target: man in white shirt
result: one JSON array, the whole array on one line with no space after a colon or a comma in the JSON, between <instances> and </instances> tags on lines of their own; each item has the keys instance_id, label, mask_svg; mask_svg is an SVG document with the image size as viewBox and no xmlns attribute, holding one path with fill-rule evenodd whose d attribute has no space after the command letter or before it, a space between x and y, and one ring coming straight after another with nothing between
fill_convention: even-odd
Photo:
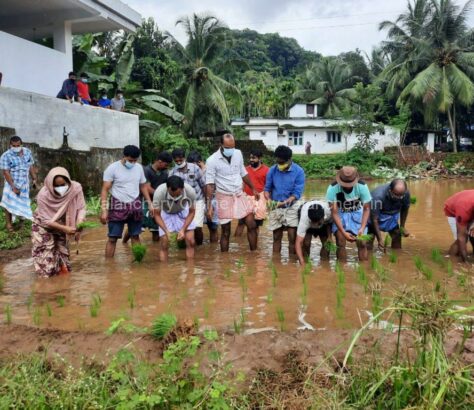
<instances>
[{"instance_id":1,"label":"man in white shirt","mask_svg":"<svg viewBox=\"0 0 474 410\"><path fill-rule=\"evenodd\" d=\"M235 140L232 134L228 133L221 136L221 145L218 151L209 157L207 161L206 174L206 199L208 203L207 217L209 221L213 219L213 208L211 204L214 193L217 203L217 211L222 232L220 241L221 251L226 253L229 249L229 245L232 219L245 219L250 250L253 251L257 249L257 229L253 211L254 205L243 192L243 182L246 183L258 199L259 195L252 183L245 168L243 158L241 151L235 148Z\"/></svg>"},{"instance_id":2,"label":"man in white shirt","mask_svg":"<svg viewBox=\"0 0 474 410\"><path fill-rule=\"evenodd\" d=\"M299 223L297 229L297 234L295 246L298 259L301 265L305 265L305 261L304 257L310 255L310 250L312 237L319 237L321 240L321 251L320 253L321 259L327 259L329 256L329 252L326 248L325 244L331 237L332 220L331 211L327 202L314 200L306 203L299 209Z\"/></svg>"},{"instance_id":3,"label":"man in white shirt","mask_svg":"<svg viewBox=\"0 0 474 410\"><path fill-rule=\"evenodd\" d=\"M115 252L116 244L117 240L122 237L124 225L128 224L128 232L132 241L132 245L140 242L139 236L141 232L143 215L142 204L140 196L140 192L148 203L150 216L154 216L154 211L143 169L137 162L141 154L140 148L132 145L127 145L123 151L123 158L109 165L104 172L103 179L103 184L101 194L101 201L102 211L100 219L103 224L108 224L108 241L106 247L106 257L113 257ZM110 201L107 200L109 192L111 193Z\"/></svg>"}]
</instances>

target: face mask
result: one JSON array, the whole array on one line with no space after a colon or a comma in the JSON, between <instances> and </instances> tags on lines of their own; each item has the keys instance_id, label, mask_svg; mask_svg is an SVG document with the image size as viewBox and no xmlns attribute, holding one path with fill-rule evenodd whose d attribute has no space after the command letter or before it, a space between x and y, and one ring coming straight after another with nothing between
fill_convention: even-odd
<instances>
[{"instance_id":1,"label":"face mask","mask_svg":"<svg viewBox=\"0 0 474 410\"><path fill-rule=\"evenodd\" d=\"M102 96L102 99L106 100L107 98L107 96Z\"/></svg>"},{"instance_id":2,"label":"face mask","mask_svg":"<svg viewBox=\"0 0 474 410\"><path fill-rule=\"evenodd\" d=\"M63 197L69 189L69 186L67 185L63 186L54 187L54 189L59 196Z\"/></svg>"},{"instance_id":3,"label":"face mask","mask_svg":"<svg viewBox=\"0 0 474 410\"><path fill-rule=\"evenodd\" d=\"M183 163L177 165L178 170L179 169L182 169L186 167L187 164L186 161L181 162Z\"/></svg>"},{"instance_id":4,"label":"face mask","mask_svg":"<svg viewBox=\"0 0 474 410\"><path fill-rule=\"evenodd\" d=\"M233 148L223 148L223 155L227 157L232 157L232 156L234 153L235 149Z\"/></svg>"},{"instance_id":5,"label":"face mask","mask_svg":"<svg viewBox=\"0 0 474 410\"><path fill-rule=\"evenodd\" d=\"M84 83L87 83L88 81L88 79L84 78L83 78L80 80Z\"/></svg>"},{"instance_id":6,"label":"face mask","mask_svg":"<svg viewBox=\"0 0 474 410\"><path fill-rule=\"evenodd\" d=\"M132 169L135 165L135 163L132 163L128 161L125 161L124 166L128 169Z\"/></svg>"},{"instance_id":7,"label":"face mask","mask_svg":"<svg viewBox=\"0 0 474 410\"><path fill-rule=\"evenodd\" d=\"M250 162L251 167L256 168L258 168L260 164L260 162L258 161L256 162Z\"/></svg>"},{"instance_id":8,"label":"face mask","mask_svg":"<svg viewBox=\"0 0 474 410\"><path fill-rule=\"evenodd\" d=\"M117 96L118 99L122 99L123 97L124 96L120 94L118 95Z\"/></svg>"},{"instance_id":9,"label":"face mask","mask_svg":"<svg viewBox=\"0 0 474 410\"><path fill-rule=\"evenodd\" d=\"M288 163L284 163L286 164L279 164L277 165L279 170L283 172L284 171L285 171L289 168L290 164Z\"/></svg>"},{"instance_id":10,"label":"face mask","mask_svg":"<svg viewBox=\"0 0 474 410\"><path fill-rule=\"evenodd\" d=\"M11 147L11 149L14 153L18 153L17 154L21 152L22 148L21 146L19 147Z\"/></svg>"}]
</instances>

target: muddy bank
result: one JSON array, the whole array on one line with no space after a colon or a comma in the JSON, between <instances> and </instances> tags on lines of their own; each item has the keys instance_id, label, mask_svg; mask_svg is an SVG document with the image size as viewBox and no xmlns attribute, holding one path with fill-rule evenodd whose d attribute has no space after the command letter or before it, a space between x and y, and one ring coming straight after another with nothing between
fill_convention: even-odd
<instances>
[{"instance_id":1,"label":"muddy bank","mask_svg":"<svg viewBox=\"0 0 474 410\"><path fill-rule=\"evenodd\" d=\"M32 249L31 241L28 239L25 244L15 249L7 250L0 250L0 259L1 263L8 263L18 259L27 258L31 257L31 247Z\"/></svg>"},{"instance_id":2,"label":"muddy bank","mask_svg":"<svg viewBox=\"0 0 474 410\"><path fill-rule=\"evenodd\" d=\"M66 331L51 329L43 329L19 325L1 325L0 330L0 359L6 361L13 359L19 354L43 353L52 358L59 356L72 364L93 363L107 364L119 350L126 348L134 352L144 361L155 362L161 358L163 351L163 343L154 339L148 335L117 333L109 336L101 332ZM291 333L283 333L271 331L250 335L237 335L225 334L221 342L217 343L217 347L226 363L231 363L233 371L241 371L250 376L259 369L269 369L276 372L283 372L287 364L288 354L296 355L300 361L311 367L318 365L330 356L324 370L336 370L342 361L354 331L337 329L319 332L300 331ZM361 358L367 355L383 358L391 357L396 347L397 334L376 330L366 331L360 339L354 352L354 358ZM462 341L462 331L451 331L446 339L446 349L448 354L456 353ZM474 333L470 333L460 358L467 364L474 363ZM413 347L414 336L409 332L404 332L401 336L402 353L409 354ZM204 344L203 349L209 348Z\"/></svg>"}]
</instances>

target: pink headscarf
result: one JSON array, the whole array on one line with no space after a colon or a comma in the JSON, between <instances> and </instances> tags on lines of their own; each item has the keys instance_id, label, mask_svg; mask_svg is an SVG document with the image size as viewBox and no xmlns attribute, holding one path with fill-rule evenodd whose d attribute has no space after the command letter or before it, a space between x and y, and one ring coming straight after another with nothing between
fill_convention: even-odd
<instances>
[{"instance_id":1,"label":"pink headscarf","mask_svg":"<svg viewBox=\"0 0 474 410\"><path fill-rule=\"evenodd\" d=\"M79 183L71 180L69 172L64 168L60 167L56 167L50 170L44 182L44 185L39 192L37 198L38 207L34 214L35 222L46 228L50 223L59 221L66 214L66 225L75 228L78 223L82 222L85 218L86 213L85 208L85 202L82 187ZM70 184L70 188L62 198L54 189L53 181L58 176L64 177Z\"/></svg>"}]
</instances>

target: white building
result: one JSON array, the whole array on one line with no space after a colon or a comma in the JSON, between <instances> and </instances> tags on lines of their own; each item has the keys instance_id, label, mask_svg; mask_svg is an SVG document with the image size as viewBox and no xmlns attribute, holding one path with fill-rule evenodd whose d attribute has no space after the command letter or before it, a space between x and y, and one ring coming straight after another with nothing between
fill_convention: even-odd
<instances>
[{"instance_id":1,"label":"white building","mask_svg":"<svg viewBox=\"0 0 474 410\"><path fill-rule=\"evenodd\" d=\"M92 147L109 148L118 148L128 144L138 144L139 138L138 117L131 114L112 112L94 107L73 104L55 98L73 65L72 56L72 35L77 34L101 32L120 29L133 32L141 23L141 15L119 0L0 0L0 70L2 81L0 87L0 127L12 128L26 142L37 143L41 146L51 148L59 148L62 142L63 128L69 133L69 142L72 149L86 150ZM37 43L43 39L52 39L52 48Z\"/></svg>"},{"instance_id":2,"label":"white building","mask_svg":"<svg viewBox=\"0 0 474 410\"><path fill-rule=\"evenodd\" d=\"M237 121L232 122L232 126L244 126L249 133L249 140L262 140L268 149L273 150L280 145L290 146L295 154L304 154L306 142L311 142L311 152L315 154L343 153L353 148L357 142L357 136L353 134L345 135L338 128L342 121L325 119L318 116L318 107L314 104L294 104L289 111L289 118L283 119L251 118L244 123ZM376 143L375 149L381 151L386 147L399 145L399 131L386 126L384 134L376 133L372 137Z\"/></svg>"}]
</instances>

